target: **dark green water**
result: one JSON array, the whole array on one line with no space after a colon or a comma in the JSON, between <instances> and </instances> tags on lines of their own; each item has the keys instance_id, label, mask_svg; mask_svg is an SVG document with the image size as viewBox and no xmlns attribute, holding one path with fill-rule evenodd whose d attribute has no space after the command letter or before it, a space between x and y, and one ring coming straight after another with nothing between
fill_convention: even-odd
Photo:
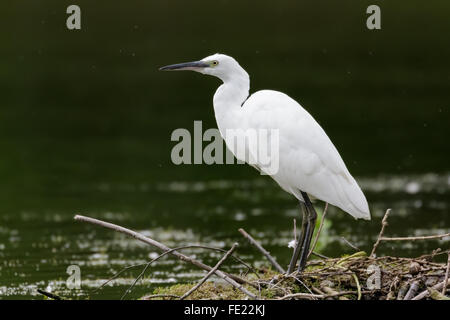
<instances>
[{"instance_id":1,"label":"dark green water","mask_svg":"<svg viewBox=\"0 0 450 320\"><path fill-rule=\"evenodd\" d=\"M266 263L241 237L237 229L243 226L286 266L292 250L286 247L292 236L292 218L300 218L296 202L267 177L260 176L249 166L200 165L176 166L170 162L170 133L177 128L193 129L193 120L202 120L204 128L215 127L211 96L220 82L215 79L191 73L160 73L156 68L167 64L198 59L216 52L233 55L250 74L252 91L269 88L285 92L300 102L323 126L366 193L373 217L373 221L358 221L334 208L330 210L318 251L331 257L353 252L340 238L345 238L363 250L370 250L379 230L381 217L387 208L393 209L386 235L405 236L442 233L450 230L449 106L450 86L449 3L442 1L379 2L353 1L268 2L198 1L194 3L178 1L77 1L82 11L82 31L68 31L65 27L67 1L3 1L0 5L0 298L37 298L36 289L41 288L73 298L119 298L141 270L125 273L103 291L93 292L103 281L125 266L146 262L156 254L153 250L131 239L97 227L74 222L72 218L78 213L111 221L142 232L173 247L189 244L205 244L226 249L235 241L240 241L239 256L257 265ZM152 291L155 286L198 279L203 273L171 258L164 258L154 266L128 298L135 298ZM448 240L407 243L382 243L378 254L417 256L437 248L448 249ZM382 12L382 30L370 31L365 27L366 7L374 3L380 4ZM68 290L65 284L68 265L81 266L82 290ZM187 252L212 265L220 258L219 253L192 250ZM243 268L230 261L225 268L236 272ZM324 204L317 203L320 213Z\"/></svg>"}]
</instances>

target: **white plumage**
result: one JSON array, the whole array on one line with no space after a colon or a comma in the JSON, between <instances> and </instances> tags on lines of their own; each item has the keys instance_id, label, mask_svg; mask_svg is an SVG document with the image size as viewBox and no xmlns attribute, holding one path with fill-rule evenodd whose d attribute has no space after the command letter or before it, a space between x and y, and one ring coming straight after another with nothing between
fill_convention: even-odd
<instances>
[{"instance_id":1,"label":"white plumage","mask_svg":"<svg viewBox=\"0 0 450 320\"><path fill-rule=\"evenodd\" d=\"M365 197L354 178L350 174L337 150L325 132L309 113L294 100L285 94L280 92L269 90L263 90L255 93L243 104L241 113L249 128L262 129L279 128L279 172L272 176L284 190L293 194L299 200L303 201L300 190L342 209L356 218L370 219L369 208Z\"/></svg>"},{"instance_id":2,"label":"white plumage","mask_svg":"<svg viewBox=\"0 0 450 320\"><path fill-rule=\"evenodd\" d=\"M292 194L300 201L304 201L301 191L340 208L356 218L370 219L370 213L366 198L355 180L349 172L337 150L325 132L310 114L297 102L285 94L277 91L267 90L259 91L249 96L250 81L247 72L231 57L221 54L215 54L196 62L169 66L161 69L166 70L191 70L215 76L221 79L223 83L217 90L214 96L213 103L218 127L227 145L232 145L226 135L227 129L278 129L279 135L279 170L274 174L269 174L284 190ZM251 153L257 146L251 141L247 147ZM264 166L256 165L264 173ZM234 149L230 150L239 158Z\"/></svg>"}]
</instances>

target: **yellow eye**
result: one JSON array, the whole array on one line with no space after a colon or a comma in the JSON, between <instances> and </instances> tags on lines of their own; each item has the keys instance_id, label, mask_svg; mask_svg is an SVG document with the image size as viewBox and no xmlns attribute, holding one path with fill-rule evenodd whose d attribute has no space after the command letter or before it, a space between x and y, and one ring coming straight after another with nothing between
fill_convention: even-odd
<instances>
[{"instance_id":1,"label":"yellow eye","mask_svg":"<svg viewBox=\"0 0 450 320\"><path fill-rule=\"evenodd\" d=\"M211 62L211 66L216 66L220 63L216 60L215 60Z\"/></svg>"}]
</instances>

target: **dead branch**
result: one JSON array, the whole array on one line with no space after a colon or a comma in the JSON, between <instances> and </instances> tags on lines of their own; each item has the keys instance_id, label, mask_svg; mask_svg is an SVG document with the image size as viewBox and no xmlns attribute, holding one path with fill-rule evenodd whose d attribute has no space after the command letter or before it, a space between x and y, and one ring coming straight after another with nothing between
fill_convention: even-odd
<instances>
[{"instance_id":1,"label":"dead branch","mask_svg":"<svg viewBox=\"0 0 450 320\"><path fill-rule=\"evenodd\" d=\"M96 292L102 289L106 285L123 273L128 270L139 267L145 266L143 271L135 280L134 284L125 292L129 292L133 288L136 283L143 275L149 266L154 262L158 260L168 254L174 251L178 251L182 250L195 248L199 248L217 251L224 252L226 253L227 251L223 249L202 245L188 245L186 246L182 246L174 248L164 252L157 257L148 262L134 265L128 266L124 268L115 274L106 281L98 288L93 291ZM232 255L231 257L240 263L245 266L254 273L258 277L259 277L256 271L253 267L248 264L241 259Z\"/></svg>"},{"instance_id":2,"label":"dead branch","mask_svg":"<svg viewBox=\"0 0 450 320\"><path fill-rule=\"evenodd\" d=\"M385 227L387 226L387 220L389 216L391 209L387 209L387 210L382 220L382 224L380 232L376 242L375 243L371 252L370 256L373 257L375 256L375 252L381 240L379 239L383 236Z\"/></svg>"},{"instance_id":3,"label":"dead branch","mask_svg":"<svg viewBox=\"0 0 450 320\"><path fill-rule=\"evenodd\" d=\"M446 233L446 234L437 235L423 236L402 237L382 237L378 239L381 241L407 241L424 240L441 239L446 237L450 237L450 233Z\"/></svg>"},{"instance_id":4,"label":"dead branch","mask_svg":"<svg viewBox=\"0 0 450 320\"><path fill-rule=\"evenodd\" d=\"M404 298L404 300L411 300L416 294L419 288L420 284L420 282L418 281L414 281L411 285L409 289Z\"/></svg>"},{"instance_id":5,"label":"dead branch","mask_svg":"<svg viewBox=\"0 0 450 320\"><path fill-rule=\"evenodd\" d=\"M39 289L37 289L37 292L51 299L56 300L64 300L61 297L55 294Z\"/></svg>"},{"instance_id":6,"label":"dead branch","mask_svg":"<svg viewBox=\"0 0 450 320\"><path fill-rule=\"evenodd\" d=\"M438 291L432 288L428 288L429 293L430 297L434 300L450 300L450 298L446 296Z\"/></svg>"},{"instance_id":7,"label":"dead branch","mask_svg":"<svg viewBox=\"0 0 450 320\"><path fill-rule=\"evenodd\" d=\"M283 300L295 298L314 299L322 299L326 296L318 294L300 293L295 293L293 294L289 294L279 298L278 300Z\"/></svg>"},{"instance_id":8,"label":"dead branch","mask_svg":"<svg viewBox=\"0 0 450 320\"><path fill-rule=\"evenodd\" d=\"M180 297L180 296L172 294L153 294L155 295L150 295L142 297L141 299L144 300L149 300L157 298L174 298L179 299Z\"/></svg>"},{"instance_id":9,"label":"dead branch","mask_svg":"<svg viewBox=\"0 0 450 320\"><path fill-rule=\"evenodd\" d=\"M244 229L240 228L238 231L254 246L269 260L276 269L278 271L281 273L285 273L285 271L270 254L270 253L261 246L261 244L256 241L251 235L247 233Z\"/></svg>"},{"instance_id":10,"label":"dead branch","mask_svg":"<svg viewBox=\"0 0 450 320\"><path fill-rule=\"evenodd\" d=\"M335 292L328 294L315 294L301 293L297 293L286 295L278 299L279 300L284 300L294 298L306 298L313 299L311 298L319 299L323 299L335 297L352 294L353 295L358 294L358 292L353 291L349 291Z\"/></svg>"},{"instance_id":11,"label":"dead branch","mask_svg":"<svg viewBox=\"0 0 450 320\"><path fill-rule=\"evenodd\" d=\"M448 255L447 266L445 276L444 283L441 294L445 295L447 287L449 277L450 267L450 252L449 250Z\"/></svg>"},{"instance_id":12,"label":"dead branch","mask_svg":"<svg viewBox=\"0 0 450 320\"><path fill-rule=\"evenodd\" d=\"M185 299L196 290L220 267L227 258L231 255L238 245L238 243L234 243L230 249L219 261L207 274L204 278L203 278L193 287L188 291L181 297L180 296L180 300L184 300Z\"/></svg>"},{"instance_id":13,"label":"dead branch","mask_svg":"<svg viewBox=\"0 0 450 320\"><path fill-rule=\"evenodd\" d=\"M356 251L359 252L362 250L360 249L349 241L344 237L342 235L341 239L349 246Z\"/></svg>"},{"instance_id":14,"label":"dead branch","mask_svg":"<svg viewBox=\"0 0 450 320\"><path fill-rule=\"evenodd\" d=\"M78 221L86 222L97 225L122 233L130 236L136 239L153 246L157 248L162 251L169 251L172 249L157 241L142 235L136 232L123 227L96 219L80 215L77 215L73 218ZM246 290L241 284L244 283L254 286L255 285L244 279L235 275L228 274L223 272L219 270L216 270L216 275L229 283L234 287L240 290L246 294L256 300L256 296ZM187 262L191 263L196 266L207 271L211 271L212 267L206 265L196 260L178 252L174 250L169 253L175 256L181 260Z\"/></svg>"},{"instance_id":15,"label":"dead branch","mask_svg":"<svg viewBox=\"0 0 450 320\"><path fill-rule=\"evenodd\" d=\"M448 286L449 282L450 284L450 279L447 279L447 282L445 282L443 281L433 286L432 289L436 290L440 290L446 285ZM429 291L427 290L425 290L413 298L411 299L414 300L420 300L429 296Z\"/></svg>"}]
</instances>

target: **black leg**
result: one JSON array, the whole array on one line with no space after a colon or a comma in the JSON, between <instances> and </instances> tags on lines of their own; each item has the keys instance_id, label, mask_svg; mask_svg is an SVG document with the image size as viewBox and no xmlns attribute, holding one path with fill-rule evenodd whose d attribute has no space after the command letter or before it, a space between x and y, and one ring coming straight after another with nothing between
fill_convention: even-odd
<instances>
[{"instance_id":1,"label":"black leg","mask_svg":"<svg viewBox=\"0 0 450 320\"><path fill-rule=\"evenodd\" d=\"M300 201L300 205L302 213L302 225L299 238L294 249L294 252L289 265L288 269L287 274L291 274L294 271L295 267L300 255L300 249L302 248L306 233L307 223L307 218L308 214L307 213L307 209L304 203Z\"/></svg>"},{"instance_id":2,"label":"black leg","mask_svg":"<svg viewBox=\"0 0 450 320\"><path fill-rule=\"evenodd\" d=\"M308 257L310 246L314 231L317 217L317 214L308 196L305 192L301 192L304 199L307 212L307 218L305 234L301 251L299 264L298 271L301 272L304 268L306 264L306 261Z\"/></svg>"}]
</instances>

